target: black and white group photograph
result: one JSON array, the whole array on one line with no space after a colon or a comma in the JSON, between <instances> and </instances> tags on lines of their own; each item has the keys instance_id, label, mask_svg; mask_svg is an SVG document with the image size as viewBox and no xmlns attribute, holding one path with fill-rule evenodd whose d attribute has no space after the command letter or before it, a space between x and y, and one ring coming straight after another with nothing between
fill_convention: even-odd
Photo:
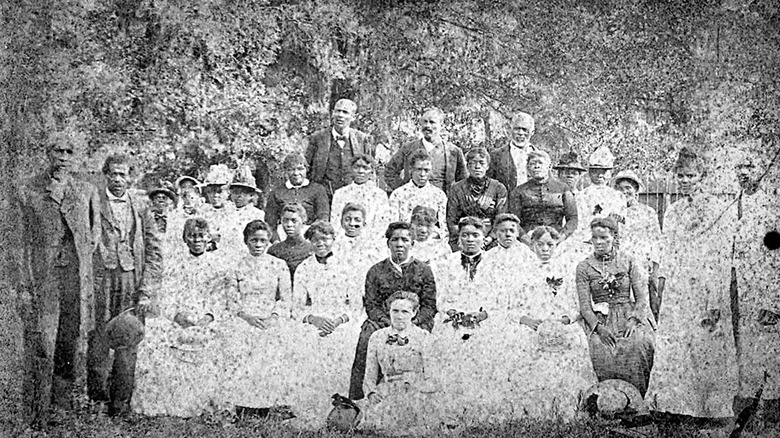
<instances>
[{"instance_id":1,"label":"black and white group photograph","mask_svg":"<svg viewBox=\"0 0 780 438\"><path fill-rule=\"evenodd\" d=\"M0 438L255 438L437 437L462 438L780 438L780 0L289 0L4 0L0 6L0 243Z\"/></svg>"}]
</instances>

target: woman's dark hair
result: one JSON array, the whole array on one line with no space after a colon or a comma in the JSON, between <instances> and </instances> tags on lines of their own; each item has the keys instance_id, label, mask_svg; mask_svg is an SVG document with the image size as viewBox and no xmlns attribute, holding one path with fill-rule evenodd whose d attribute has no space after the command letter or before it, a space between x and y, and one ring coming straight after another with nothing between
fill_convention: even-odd
<instances>
[{"instance_id":1,"label":"woman's dark hair","mask_svg":"<svg viewBox=\"0 0 780 438\"><path fill-rule=\"evenodd\" d=\"M360 204L350 202L346 204L342 210L342 217L346 216L347 213L355 211L361 212L364 220L366 219L366 209Z\"/></svg>"},{"instance_id":2,"label":"woman's dark hair","mask_svg":"<svg viewBox=\"0 0 780 438\"><path fill-rule=\"evenodd\" d=\"M432 161L432 157L424 150L418 150L411 155L409 160L412 167L416 166L419 162L424 161Z\"/></svg>"},{"instance_id":3,"label":"woman's dark hair","mask_svg":"<svg viewBox=\"0 0 780 438\"><path fill-rule=\"evenodd\" d=\"M357 163L361 161L362 161L369 165L373 168L375 162L374 158L367 154L361 154L356 154L352 159L350 164L353 166Z\"/></svg>"},{"instance_id":4,"label":"woman's dark hair","mask_svg":"<svg viewBox=\"0 0 780 438\"><path fill-rule=\"evenodd\" d=\"M477 158L485 158L488 165L490 164L491 160L490 154L486 148L482 147L474 147L469 150L465 155L465 159L468 164L472 159Z\"/></svg>"},{"instance_id":5,"label":"woman's dark hair","mask_svg":"<svg viewBox=\"0 0 780 438\"><path fill-rule=\"evenodd\" d=\"M426 226L430 226L435 225L436 221L436 211L428 207L420 206L416 206L412 212L411 223L416 223L420 225Z\"/></svg>"},{"instance_id":6,"label":"woman's dark hair","mask_svg":"<svg viewBox=\"0 0 780 438\"><path fill-rule=\"evenodd\" d=\"M281 211L280 216L281 216L286 212L294 213L299 215L301 219L304 223L308 220L308 216L305 209L302 205L295 203L291 203L293 204L288 204L283 207Z\"/></svg>"},{"instance_id":7,"label":"woman's dark hair","mask_svg":"<svg viewBox=\"0 0 780 438\"><path fill-rule=\"evenodd\" d=\"M618 225L616 221L608 217L602 218L595 218L591 221L590 226L591 230L594 228L599 227L609 229L614 238L618 235Z\"/></svg>"},{"instance_id":8,"label":"woman's dark hair","mask_svg":"<svg viewBox=\"0 0 780 438\"><path fill-rule=\"evenodd\" d=\"M132 170L132 164L130 159L127 155L121 154L114 154L107 157L102 167L102 172L104 175L108 175L111 165L126 164L131 172Z\"/></svg>"},{"instance_id":9,"label":"woman's dark hair","mask_svg":"<svg viewBox=\"0 0 780 438\"><path fill-rule=\"evenodd\" d=\"M206 219L200 218L190 218L185 221L182 234L182 238L186 243L186 237L189 233L193 232L200 231L207 233L209 232L209 225Z\"/></svg>"},{"instance_id":10,"label":"woman's dark hair","mask_svg":"<svg viewBox=\"0 0 780 438\"><path fill-rule=\"evenodd\" d=\"M473 226L479 230L485 235L486 229L485 231L485 226L482 220L476 217L472 216L462 217L458 222L458 234L465 226Z\"/></svg>"},{"instance_id":11,"label":"woman's dark hair","mask_svg":"<svg viewBox=\"0 0 780 438\"><path fill-rule=\"evenodd\" d=\"M518 217L514 214L510 213L503 213L498 215L494 218L493 225L494 228L498 227L498 225L504 222L513 222L517 224L518 228L520 228L520 221Z\"/></svg>"},{"instance_id":12,"label":"woman's dark hair","mask_svg":"<svg viewBox=\"0 0 780 438\"><path fill-rule=\"evenodd\" d=\"M393 222L389 224L386 230L385 234L385 238L389 240L392 236L396 230L406 230L411 233L412 228L410 223L401 221Z\"/></svg>"},{"instance_id":13,"label":"woman's dark hair","mask_svg":"<svg viewBox=\"0 0 780 438\"><path fill-rule=\"evenodd\" d=\"M545 235L549 234L554 240L558 240L560 237L560 233L552 227L542 225L535 228L532 232L530 238L533 241L537 241L541 239Z\"/></svg>"},{"instance_id":14,"label":"woman's dark hair","mask_svg":"<svg viewBox=\"0 0 780 438\"><path fill-rule=\"evenodd\" d=\"M329 222L322 220L318 220L311 224L304 234L304 238L310 241L314 238L315 234L319 233L325 235L335 236L335 230L333 226Z\"/></svg>"},{"instance_id":15,"label":"woman's dark hair","mask_svg":"<svg viewBox=\"0 0 780 438\"><path fill-rule=\"evenodd\" d=\"M673 169L674 173L681 170L691 168L703 175L706 173L706 167L703 159L694 151L686 146L681 149L679 153Z\"/></svg>"},{"instance_id":16,"label":"woman's dark hair","mask_svg":"<svg viewBox=\"0 0 780 438\"><path fill-rule=\"evenodd\" d=\"M270 237L272 233L271 228L267 223L262 220L253 220L246 225L243 231L244 242L246 243L249 237L258 231L265 231Z\"/></svg>"},{"instance_id":17,"label":"woman's dark hair","mask_svg":"<svg viewBox=\"0 0 780 438\"><path fill-rule=\"evenodd\" d=\"M413 308L416 312L419 308L420 304L418 295L412 292L399 290L390 295L385 302L385 306L388 313L392 303L398 300L407 300L413 303Z\"/></svg>"}]
</instances>

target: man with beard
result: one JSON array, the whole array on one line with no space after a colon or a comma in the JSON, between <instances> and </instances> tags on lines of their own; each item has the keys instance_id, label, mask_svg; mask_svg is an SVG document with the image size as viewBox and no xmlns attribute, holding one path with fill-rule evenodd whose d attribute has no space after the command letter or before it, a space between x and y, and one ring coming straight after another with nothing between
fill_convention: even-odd
<instances>
[{"instance_id":1,"label":"man with beard","mask_svg":"<svg viewBox=\"0 0 780 438\"><path fill-rule=\"evenodd\" d=\"M352 182L353 176L351 169L352 159L359 154L366 154L373 157L375 153L375 147L369 135L350 127L354 120L357 107L356 103L348 99L339 99L334 106L331 115L331 127L316 132L309 137L305 149L305 158L309 171L308 176L311 181L325 187L330 201L333 196L334 192Z\"/></svg>"},{"instance_id":2,"label":"man with beard","mask_svg":"<svg viewBox=\"0 0 780 438\"><path fill-rule=\"evenodd\" d=\"M420 121L420 127L423 137L405 144L397 151L386 165L385 174L385 180L390 190L395 190L407 183L411 178L413 163L411 159L418 151L426 152L431 158L430 183L441 190L447 195L452 184L465 178L467 174L465 158L460 148L443 140L441 136L443 125L444 114L439 108L432 108L425 111Z\"/></svg>"},{"instance_id":3,"label":"man with beard","mask_svg":"<svg viewBox=\"0 0 780 438\"><path fill-rule=\"evenodd\" d=\"M735 400L734 412L738 414L747 407L755 404L758 388L763 388L758 412L762 412L766 428L780 429L780 330L780 295L777 286L780 282L780 252L778 248L780 237L780 220L777 213L780 209L777 195L768 193L761 183L763 169L758 158L745 154L738 162L736 171L741 189L737 201L737 223L734 241L734 267L732 273L732 284L737 290L732 292L732 301L737 296L738 302L737 345L739 373L739 390Z\"/></svg>"},{"instance_id":4,"label":"man with beard","mask_svg":"<svg viewBox=\"0 0 780 438\"><path fill-rule=\"evenodd\" d=\"M150 305L150 299L146 292L152 282L160 278L162 267L162 256L154 218L143 199L130 189L131 167L129 158L124 155L111 155L106 160L102 169L108 187L100 194L102 237L99 247L101 258L99 269L102 284L95 303L96 311L96 326L89 339L89 370L88 389L91 399L100 402L109 402L108 415L123 415L128 413L134 385L134 373L137 355L137 344L114 349L113 361L109 357L110 344L106 330L107 321L134 307L136 314L142 315Z\"/></svg>"},{"instance_id":5,"label":"man with beard","mask_svg":"<svg viewBox=\"0 0 780 438\"><path fill-rule=\"evenodd\" d=\"M93 253L100 238L98 191L90 184L76 180L70 175L79 152L70 139L54 137L49 147L49 168L19 181L11 203L20 221L19 244L7 249L18 250L19 269L18 276L20 295L30 297L23 303L24 319L25 368L24 401L29 420L37 426L45 426L52 398L59 406L70 408L68 396L75 387L78 393L86 378L87 333L94 327Z\"/></svg>"},{"instance_id":6,"label":"man with beard","mask_svg":"<svg viewBox=\"0 0 780 438\"><path fill-rule=\"evenodd\" d=\"M367 274L365 283L364 304L368 319L362 325L352 369L349 394L351 400L361 400L364 396L363 389L368 343L371 334L380 329L390 325L390 319L385 302L393 293L400 290L414 293L419 297L420 309L412 321L416 325L430 332L433 327L433 319L436 312L436 285L433 274L429 265L413 258L410 254L413 240L410 223L405 222L393 222L388 227L385 235L391 256L371 267Z\"/></svg>"},{"instance_id":7,"label":"man with beard","mask_svg":"<svg viewBox=\"0 0 780 438\"><path fill-rule=\"evenodd\" d=\"M490 153L493 159L488 173L488 177L495 179L502 183L509 193L517 186L526 182L528 178L526 167L529 152L537 149L529 142L535 131L535 125L533 117L529 114L524 112L518 112L511 120L511 135L507 144Z\"/></svg>"}]
</instances>

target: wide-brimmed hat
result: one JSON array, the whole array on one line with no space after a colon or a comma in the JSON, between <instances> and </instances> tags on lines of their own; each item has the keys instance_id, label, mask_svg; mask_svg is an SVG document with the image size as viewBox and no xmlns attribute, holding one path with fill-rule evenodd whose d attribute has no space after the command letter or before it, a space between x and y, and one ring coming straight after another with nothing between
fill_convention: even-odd
<instances>
[{"instance_id":1,"label":"wide-brimmed hat","mask_svg":"<svg viewBox=\"0 0 780 438\"><path fill-rule=\"evenodd\" d=\"M206 177L201 185L203 188L204 186L217 185L222 186L230 184L233 176L227 165L223 164L218 164L216 165L211 165L208 172Z\"/></svg>"},{"instance_id":2,"label":"wide-brimmed hat","mask_svg":"<svg viewBox=\"0 0 780 438\"><path fill-rule=\"evenodd\" d=\"M239 167L234 175L232 183L230 185L231 188L235 186L247 188L259 193L260 191L256 184L256 180L252 173L251 169L247 166Z\"/></svg>"},{"instance_id":3,"label":"wide-brimmed hat","mask_svg":"<svg viewBox=\"0 0 780 438\"><path fill-rule=\"evenodd\" d=\"M180 187L181 183L185 181L189 181L193 182L193 183L196 188L200 188L201 182L197 179L191 176L185 175L181 175L183 176L178 177L175 182L175 187Z\"/></svg>"},{"instance_id":4,"label":"wide-brimmed hat","mask_svg":"<svg viewBox=\"0 0 780 438\"><path fill-rule=\"evenodd\" d=\"M580 163L578 153L571 151L566 153L561 156L558 164L552 168L556 170L567 169L572 169L584 172L587 170Z\"/></svg>"},{"instance_id":5,"label":"wide-brimmed hat","mask_svg":"<svg viewBox=\"0 0 780 438\"><path fill-rule=\"evenodd\" d=\"M588 162L588 168L605 169L610 169L614 168L614 163L615 157L614 155L607 146L600 146L591 153Z\"/></svg>"},{"instance_id":6,"label":"wide-brimmed hat","mask_svg":"<svg viewBox=\"0 0 780 438\"><path fill-rule=\"evenodd\" d=\"M110 347L116 349L123 347L133 347L137 345L143 340L144 334L144 327L140 319L133 314L131 310L126 310L110 320L106 326L106 332Z\"/></svg>"},{"instance_id":7,"label":"wide-brimmed hat","mask_svg":"<svg viewBox=\"0 0 780 438\"><path fill-rule=\"evenodd\" d=\"M178 200L174 187L170 182L166 181L160 181L160 184L147 192L147 196L151 199L156 195L161 193L167 196L176 204Z\"/></svg>"},{"instance_id":8,"label":"wide-brimmed hat","mask_svg":"<svg viewBox=\"0 0 780 438\"><path fill-rule=\"evenodd\" d=\"M611 186L617 190L617 183L621 180L626 179L631 181L635 183L638 188L637 193L641 193L645 191L645 187L641 180L635 172L631 170L622 170L616 175L612 178L611 182Z\"/></svg>"}]
</instances>

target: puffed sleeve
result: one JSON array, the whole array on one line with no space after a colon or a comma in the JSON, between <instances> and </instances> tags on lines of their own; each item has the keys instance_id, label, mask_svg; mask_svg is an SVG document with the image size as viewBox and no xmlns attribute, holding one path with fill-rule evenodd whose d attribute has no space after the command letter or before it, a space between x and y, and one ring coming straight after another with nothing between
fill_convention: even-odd
<instances>
[{"instance_id":1,"label":"puffed sleeve","mask_svg":"<svg viewBox=\"0 0 780 438\"><path fill-rule=\"evenodd\" d=\"M588 276L587 271L587 262L584 261L579 263L576 269L576 286L580 312L583 318L590 329L595 329L598 319L592 307L592 301Z\"/></svg>"},{"instance_id":2,"label":"puffed sleeve","mask_svg":"<svg viewBox=\"0 0 780 438\"><path fill-rule=\"evenodd\" d=\"M380 330L372 334L369 340L367 352L365 373L363 383L363 390L366 397L373 393L377 392L377 388L381 370L380 367L378 353L379 346L382 345L380 339L384 331Z\"/></svg>"}]
</instances>

